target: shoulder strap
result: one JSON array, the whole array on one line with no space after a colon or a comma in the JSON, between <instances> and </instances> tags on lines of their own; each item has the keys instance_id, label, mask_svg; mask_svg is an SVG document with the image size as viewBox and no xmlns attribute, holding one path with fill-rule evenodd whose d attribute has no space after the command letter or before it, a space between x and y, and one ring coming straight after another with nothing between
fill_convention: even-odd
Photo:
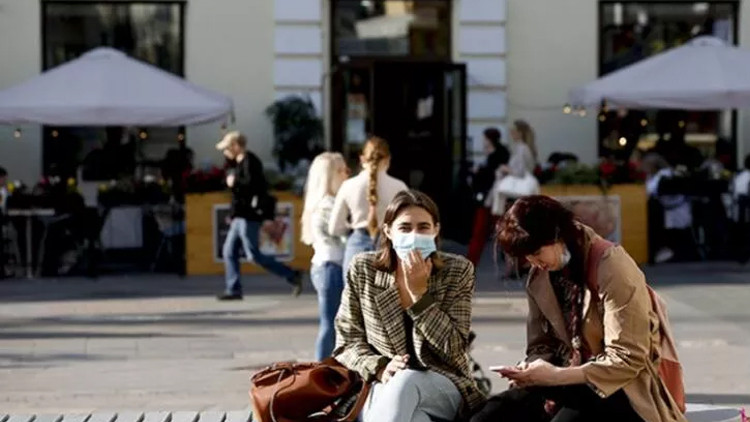
<instances>
[{"instance_id":1,"label":"shoulder strap","mask_svg":"<svg viewBox=\"0 0 750 422\"><path fill-rule=\"evenodd\" d=\"M587 274L587 280L586 280L588 288L594 293L598 295L599 288L598 283L598 266L603 256L610 248L615 246L615 244L601 237L597 237L591 244L588 254L588 262L586 274Z\"/></svg>"}]
</instances>

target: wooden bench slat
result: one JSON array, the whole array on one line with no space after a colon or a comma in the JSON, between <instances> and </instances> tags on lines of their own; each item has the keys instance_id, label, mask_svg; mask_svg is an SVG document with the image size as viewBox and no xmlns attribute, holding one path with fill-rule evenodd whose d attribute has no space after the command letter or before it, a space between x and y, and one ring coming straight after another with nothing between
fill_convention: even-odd
<instances>
[{"instance_id":1,"label":"wooden bench slat","mask_svg":"<svg viewBox=\"0 0 750 422\"><path fill-rule=\"evenodd\" d=\"M240 411L233 411L227 412L226 417L224 422L251 422L251 410L242 410Z\"/></svg>"},{"instance_id":2,"label":"wooden bench slat","mask_svg":"<svg viewBox=\"0 0 750 422\"><path fill-rule=\"evenodd\" d=\"M7 418L6 422L32 422L34 418L34 415L22 414L12 414Z\"/></svg>"},{"instance_id":3,"label":"wooden bench slat","mask_svg":"<svg viewBox=\"0 0 750 422\"><path fill-rule=\"evenodd\" d=\"M43 414L41 415L37 415L35 419L34 418L34 422L61 422L63 418L63 414Z\"/></svg>"},{"instance_id":4,"label":"wooden bench slat","mask_svg":"<svg viewBox=\"0 0 750 422\"><path fill-rule=\"evenodd\" d=\"M148 412L144 414L143 422L170 422L171 416L170 412L161 411L159 412Z\"/></svg>"},{"instance_id":5,"label":"wooden bench slat","mask_svg":"<svg viewBox=\"0 0 750 422\"><path fill-rule=\"evenodd\" d=\"M226 412L220 411L208 411L204 412L200 412L198 422L224 422L226 417Z\"/></svg>"},{"instance_id":6,"label":"wooden bench slat","mask_svg":"<svg viewBox=\"0 0 750 422\"><path fill-rule=\"evenodd\" d=\"M198 422L198 413L193 411L179 411L172 414L171 422Z\"/></svg>"},{"instance_id":7,"label":"wooden bench slat","mask_svg":"<svg viewBox=\"0 0 750 422\"><path fill-rule=\"evenodd\" d=\"M115 422L143 422L144 418L144 413L140 412L123 412L117 414L116 417Z\"/></svg>"}]
</instances>

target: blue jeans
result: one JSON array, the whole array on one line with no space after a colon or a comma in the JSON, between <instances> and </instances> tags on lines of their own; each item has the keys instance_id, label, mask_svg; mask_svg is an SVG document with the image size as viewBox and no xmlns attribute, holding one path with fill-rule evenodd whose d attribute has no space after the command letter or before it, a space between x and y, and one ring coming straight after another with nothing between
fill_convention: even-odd
<instances>
[{"instance_id":1,"label":"blue jeans","mask_svg":"<svg viewBox=\"0 0 750 422\"><path fill-rule=\"evenodd\" d=\"M373 384L362 412L361 417L364 422L426 422L445 421L450 422L454 420L462 403L462 397L456 386L447 377L432 371L419 371L408 369L399 370L386 384L377 382Z\"/></svg>"},{"instance_id":2,"label":"blue jeans","mask_svg":"<svg viewBox=\"0 0 750 422\"><path fill-rule=\"evenodd\" d=\"M222 253L225 265L225 279L226 285L225 294L242 294L242 287L240 277L240 266L239 247L243 248L246 257L251 258L255 263L268 271L281 277L291 282L296 274L293 270L272 257L262 254L259 249L259 233L261 222L249 221L243 218L233 218L231 222L223 248Z\"/></svg>"},{"instance_id":3,"label":"blue jeans","mask_svg":"<svg viewBox=\"0 0 750 422\"><path fill-rule=\"evenodd\" d=\"M317 293L318 298L319 316L319 330L316 345L316 360L320 361L326 357L330 357L335 345L335 335L334 320L340 304L344 285L342 267L335 263L329 261L322 265L314 265L311 269L311 281Z\"/></svg>"},{"instance_id":4,"label":"blue jeans","mask_svg":"<svg viewBox=\"0 0 750 422\"><path fill-rule=\"evenodd\" d=\"M375 250L375 240L371 238L366 229L355 229L349 236L346 242L342 268L345 281L349 265L354 257L359 253L371 251Z\"/></svg>"}]
</instances>

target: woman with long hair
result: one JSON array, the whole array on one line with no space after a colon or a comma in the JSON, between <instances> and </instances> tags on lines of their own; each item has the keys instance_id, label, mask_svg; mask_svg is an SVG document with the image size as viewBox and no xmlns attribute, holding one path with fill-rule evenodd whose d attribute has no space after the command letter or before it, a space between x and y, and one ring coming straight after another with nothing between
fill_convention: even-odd
<instances>
[{"instance_id":1,"label":"woman with long hair","mask_svg":"<svg viewBox=\"0 0 750 422\"><path fill-rule=\"evenodd\" d=\"M522 364L498 369L501 375L511 380L511 389L489 400L482 410L472 417L472 422L520 421L539 422L619 421L624 422L685 422L681 405L675 400L659 372L662 336L669 331L659 329L662 323L641 270L624 249L606 242L590 228L577 221L571 211L555 200L545 196L528 196L515 202L500 222L497 240L505 251L514 257L525 257L532 266L527 285L529 308L526 357Z\"/></svg>"},{"instance_id":2,"label":"woman with long hair","mask_svg":"<svg viewBox=\"0 0 750 422\"><path fill-rule=\"evenodd\" d=\"M359 373L365 380L374 382L362 414L364 422L394 422L453 421L457 415L465 415L477 408L484 398L473 379L468 356L472 303L475 281L473 266L466 258L438 251L437 239L440 229L439 212L434 202L425 194L412 190L399 193L388 206L382 224L383 234L379 251L360 254L354 258L348 271L341 305L336 320L337 345L333 356L348 368Z\"/></svg>"},{"instance_id":3,"label":"woman with long hair","mask_svg":"<svg viewBox=\"0 0 750 422\"><path fill-rule=\"evenodd\" d=\"M374 243L379 234L379 230L385 214L386 207L398 192L409 189L405 183L387 174L391 156L388 144L384 139L377 137L371 137L365 144L360 157L362 171L356 176L344 182L336 197L329 225L329 231L331 235L342 236L349 233L346 243L343 264L343 270L345 274L352 259L356 254L374 249Z\"/></svg>"},{"instance_id":4,"label":"woman with long hair","mask_svg":"<svg viewBox=\"0 0 750 422\"><path fill-rule=\"evenodd\" d=\"M344 238L328 234L328 227L336 193L348 175L348 169L341 154L326 151L315 158L310 167L305 187L305 199L301 222L301 239L304 244L311 245L314 250L311 269L311 280L318 296L320 326L316 344L316 359L321 360L331 355L335 344L335 333L333 322L340 303L343 284L342 264L344 253Z\"/></svg>"},{"instance_id":5,"label":"woman with long hair","mask_svg":"<svg viewBox=\"0 0 750 422\"><path fill-rule=\"evenodd\" d=\"M509 175L517 177L522 177L527 173L533 173L538 161L538 154L535 142L535 134L533 129L527 121L518 119L514 121L513 125L510 131L512 141L510 149L510 158L507 166L501 166L500 172L504 175Z\"/></svg>"}]
</instances>

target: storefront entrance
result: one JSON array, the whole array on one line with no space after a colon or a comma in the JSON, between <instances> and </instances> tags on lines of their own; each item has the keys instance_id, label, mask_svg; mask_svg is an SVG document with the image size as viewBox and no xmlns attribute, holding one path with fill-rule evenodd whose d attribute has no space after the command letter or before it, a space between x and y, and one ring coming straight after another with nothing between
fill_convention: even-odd
<instances>
[{"instance_id":1,"label":"storefront entrance","mask_svg":"<svg viewBox=\"0 0 750 422\"><path fill-rule=\"evenodd\" d=\"M440 62L372 61L368 63L343 64L333 77L332 116L332 145L335 150L343 151L351 165L356 166L361 146L370 134L380 136L389 142L392 153L391 175L403 180L412 188L425 192L437 202L443 215L443 236L462 242L469 230L470 212L466 206L470 193L465 181L466 161L466 65Z\"/></svg>"}]
</instances>

